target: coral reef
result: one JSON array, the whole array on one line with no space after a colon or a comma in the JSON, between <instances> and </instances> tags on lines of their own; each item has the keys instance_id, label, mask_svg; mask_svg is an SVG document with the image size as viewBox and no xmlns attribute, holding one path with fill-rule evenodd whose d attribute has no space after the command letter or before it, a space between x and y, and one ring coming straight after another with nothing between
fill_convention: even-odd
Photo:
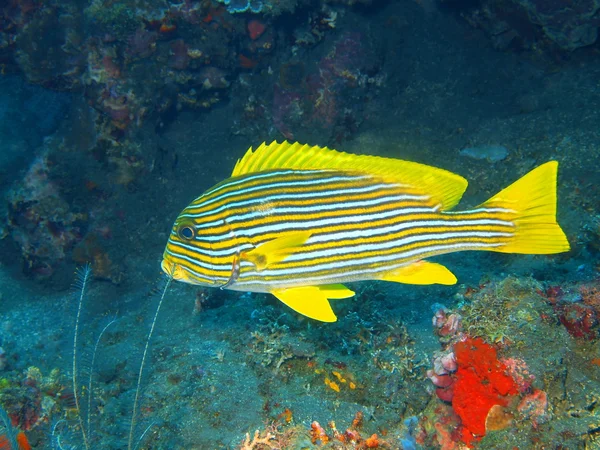
<instances>
[{"instance_id":1,"label":"coral reef","mask_svg":"<svg viewBox=\"0 0 600 450\"><path fill-rule=\"evenodd\" d=\"M435 395L419 423L420 432L415 434L418 443L436 443L442 448L453 448L459 441L471 447L492 448L505 437L504 430L516 429L538 442L540 429L546 433L544 441L551 442L562 433L560 427L550 427L553 405L555 413L564 404L559 385L568 381L559 381L549 375L554 371L547 363L563 351L563 344L552 344L550 339L561 331L563 304L576 293L583 292L589 305L595 303L596 283L583 284L577 288L550 288L546 290L539 282L509 277L501 281L487 281L476 288L468 287L462 295L462 306L454 312L440 305L435 305L433 321L442 349L434 355L431 369L427 371L427 376L435 387ZM587 351L577 343L585 343L596 337L589 335L586 321L574 320L566 329L575 339L566 343L575 353ZM575 401L589 406L590 397L582 397ZM593 383L591 374L581 377L587 383Z\"/></svg>"},{"instance_id":2,"label":"coral reef","mask_svg":"<svg viewBox=\"0 0 600 450\"><path fill-rule=\"evenodd\" d=\"M595 340L599 337L600 327L600 291L597 281L583 283L578 283L574 285L562 286L550 286L544 293L548 301L553 307L562 325L564 325L571 336L591 341Z\"/></svg>"},{"instance_id":3,"label":"coral reef","mask_svg":"<svg viewBox=\"0 0 600 450\"><path fill-rule=\"evenodd\" d=\"M263 449L280 450L291 448L325 448L336 450L377 448L381 449L394 448L386 440L374 433L369 436L361 435L364 417L360 411L355 414L350 426L343 433L338 430L334 421L330 421L327 426L328 431L316 421L312 422L308 430L301 426L284 425L274 422L261 434L257 429L251 441L248 432L239 450Z\"/></svg>"},{"instance_id":4,"label":"coral reef","mask_svg":"<svg viewBox=\"0 0 600 450\"><path fill-rule=\"evenodd\" d=\"M275 17L298 6L296 2L258 2L247 7L263 15L250 17L231 13L246 10L240 5L209 2L118 2L95 0L85 5L52 1L42 3L16 1L0 9L3 25L0 29L0 47L4 69L22 73L29 81L51 90L72 92L94 111L85 119L91 126L89 147L80 148L68 139L49 151L53 160L60 161L66 152L86 152L88 158L98 162L92 194L112 195L115 183L133 193L157 161L156 135L164 125L185 110L207 111L229 99L231 94L243 84L245 75L279 64L276 49L288 38L275 28ZM14 188L9 235L24 251L26 273L48 278L65 261L69 261L76 244L86 237L86 218L111 215L111 210L75 212L59 204L52 214L30 210L42 203L24 192L25 180ZM323 80L309 93L299 91L301 106L311 118L297 124L309 130L324 117L338 128L336 135L347 136L355 131L364 114L356 109L364 102L352 100L353 92L364 101L366 88L376 71L361 36L354 35L338 40L331 55L323 61ZM304 46L308 50L334 30L337 13L330 7L324 6L310 11L311 29L318 30L319 40ZM260 135L265 135L273 120L263 112L279 109L277 105L270 108L270 96L259 101L251 114L249 104L240 104L241 109ZM40 230L47 228L44 224L60 224L48 238L27 229L19 236L14 227L23 216L40 216ZM64 114L68 102L56 99L57 114L47 113L33 119L36 130L55 131L55 116ZM263 83L254 82L244 100L262 97ZM77 188L65 181L51 197L68 201L64 191ZM98 258L98 245L91 250L79 251L74 260L81 263L84 257ZM61 163L43 168L53 180ZM118 269L106 269L105 278L119 280ZM293 113L282 107L281 115L288 121ZM142 146L141 129L151 145ZM320 94L324 96L312 113L314 103ZM354 44L362 46L360 51L351 53ZM105 267L115 259L102 258ZM355 88L360 85L364 92L359 95Z\"/></svg>"},{"instance_id":5,"label":"coral reef","mask_svg":"<svg viewBox=\"0 0 600 450\"><path fill-rule=\"evenodd\" d=\"M45 377L37 367L29 367L21 379L4 378L0 380L0 403L5 409L13 424L22 430L28 431L46 427L52 416L64 401L63 396L64 387L60 382L60 372L56 369Z\"/></svg>"},{"instance_id":6,"label":"coral reef","mask_svg":"<svg viewBox=\"0 0 600 450\"><path fill-rule=\"evenodd\" d=\"M377 46L360 33L344 32L333 44L328 54L319 61L316 71L304 74L303 65L296 62L289 62L281 67L279 84L275 84L272 109L273 125L288 139L294 139L297 130L311 128L329 135L328 141L340 142L356 131L366 116L369 101L383 84L386 77L380 72Z\"/></svg>"},{"instance_id":7,"label":"coral reef","mask_svg":"<svg viewBox=\"0 0 600 450\"><path fill-rule=\"evenodd\" d=\"M19 245L24 264L23 270L37 278L46 279L52 276L57 265L63 261L85 233L87 222L85 213L74 212L68 203L63 197L57 185L49 179L51 170L46 153L42 154L35 159L21 183L13 188L9 196L8 232L14 241Z\"/></svg>"},{"instance_id":8,"label":"coral reef","mask_svg":"<svg viewBox=\"0 0 600 450\"><path fill-rule=\"evenodd\" d=\"M123 141L145 120L171 114L174 108L208 109L225 99L231 82L246 69L255 67L258 62L267 63L267 56L275 47L276 34L271 31L274 16L295 8L295 2L251 2L247 4L227 3L226 7L208 2L185 2L178 4L137 4L134 9L128 3L95 0L82 10L77 10L77 5L53 1L28 8L26 14L17 9L4 9L5 20L15 22L6 40L15 44L5 46L6 57L13 66L24 73L30 81L55 89L70 90L85 88L84 95L99 114L96 126L99 138L108 142ZM231 12L268 12L265 18L256 17L247 21ZM206 70L220 73L219 78L227 82L206 84Z\"/></svg>"},{"instance_id":9,"label":"coral reef","mask_svg":"<svg viewBox=\"0 0 600 450\"><path fill-rule=\"evenodd\" d=\"M506 342L519 340L519 335L523 335L523 327L527 327L531 330L535 329L535 322L540 319L539 301L544 299L536 294L532 296L531 292L541 292L542 285L531 279L525 280L509 277L498 283L485 282L476 287L471 287L463 294L464 302L461 312L467 333L473 336L483 337L486 341L501 344Z\"/></svg>"},{"instance_id":10,"label":"coral reef","mask_svg":"<svg viewBox=\"0 0 600 450\"><path fill-rule=\"evenodd\" d=\"M498 431L511 426L514 415L514 409L519 392L526 391L530 385L530 380L523 377L522 372L526 372L526 368L519 364L520 372L513 374L504 360L499 359L495 348L481 339L466 336L452 346L452 352L435 359L433 370L428 371L427 375L436 388L436 394L439 399L451 404L452 411L444 409L449 418L446 422L440 421L435 423L436 435L439 443L444 449L452 442L462 442L471 447L490 431ZM448 423L453 424L449 428Z\"/></svg>"},{"instance_id":11,"label":"coral reef","mask_svg":"<svg viewBox=\"0 0 600 450\"><path fill-rule=\"evenodd\" d=\"M538 46L547 46L558 50L569 51L594 44L597 40L598 32L600 4L597 0L586 0L578 3L575 8L569 1L548 2L541 0L485 0L471 11L466 12L465 16L469 22L485 30L497 48L505 49L510 47L532 49Z\"/></svg>"}]
</instances>

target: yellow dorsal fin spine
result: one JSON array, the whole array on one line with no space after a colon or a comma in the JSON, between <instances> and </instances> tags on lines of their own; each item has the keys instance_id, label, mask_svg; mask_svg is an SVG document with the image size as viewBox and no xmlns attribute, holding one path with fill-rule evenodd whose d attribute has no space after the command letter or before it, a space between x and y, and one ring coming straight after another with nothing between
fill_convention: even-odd
<instances>
[{"instance_id":1,"label":"yellow dorsal fin spine","mask_svg":"<svg viewBox=\"0 0 600 450\"><path fill-rule=\"evenodd\" d=\"M512 220L515 225L515 233L511 241L502 247L492 248L490 250L507 253L540 254L551 254L564 252L570 249L568 241L563 231L556 221L556 210L557 196L556 191L558 162L550 161L534 169L512 184L479 206L486 208L504 208L512 211Z\"/></svg>"},{"instance_id":2,"label":"yellow dorsal fin spine","mask_svg":"<svg viewBox=\"0 0 600 450\"><path fill-rule=\"evenodd\" d=\"M307 167L311 160L312 154L309 150L309 146L300 146L299 143L291 153L290 151L290 155L295 155L297 159L298 163L298 168L307 168Z\"/></svg>"},{"instance_id":3,"label":"yellow dorsal fin spine","mask_svg":"<svg viewBox=\"0 0 600 450\"><path fill-rule=\"evenodd\" d=\"M288 146L278 153L281 155L272 163L276 166L284 165L286 161L295 154L300 160L301 154L297 151L302 148L301 144L296 143L296 144Z\"/></svg>"},{"instance_id":4,"label":"yellow dorsal fin spine","mask_svg":"<svg viewBox=\"0 0 600 450\"><path fill-rule=\"evenodd\" d=\"M254 157L249 159L248 162L249 165L248 170L251 172L255 172L259 170L258 168L264 165L265 165L265 160L269 160L270 159L270 155L268 153L264 152L260 152L256 151Z\"/></svg>"},{"instance_id":5,"label":"yellow dorsal fin spine","mask_svg":"<svg viewBox=\"0 0 600 450\"><path fill-rule=\"evenodd\" d=\"M425 194L430 195L433 200L441 205L442 210L448 210L455 206L462 196L467 186L467 180L460 176L445 170L413 162L375 156L357 155L341 152L324 147L312 146L304 144L284 142L280 144L275 141L269 144L263 143L255 151L251 147L242 158L238 160L232 173L232 177L257 172L276 169L333 170L340 170L377 176L387 181L407 185Z\"/></svg>"}]
</instances>

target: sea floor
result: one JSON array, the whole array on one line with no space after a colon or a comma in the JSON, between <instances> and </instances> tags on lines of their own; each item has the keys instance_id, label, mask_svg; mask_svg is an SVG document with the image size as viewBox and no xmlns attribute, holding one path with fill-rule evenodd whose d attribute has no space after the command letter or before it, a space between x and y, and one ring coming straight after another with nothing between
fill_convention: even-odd
<instances>
[{"instance_id":1,"label":"sea floor","mask_svg":"<svg viewBox=\"0 0 600 450\"><path fill-rule=\"evenodd\" d=\"M507 439L516 448L555 448L561 444L573 448L593 448L598 418L597 407L599 369L597 335L585 334L586 327L578 321L560 322L581 312L578 308L598 308L600 292L597 282L538 281L516 269L517 275L485 275L476 283L448 288L397 286L377 282L353 286L358 292L356 299L336 302L337 324L319 324L299 317L268 296L260 294L232 295L206 292L173 283L167 290L150 344L141 384L135 439L151 424L140 448L366 448L366 441L376 433L380 448L459 448L465 440L452 433L462 423L448 402L440 401L426 372L435 368L434 360L466 337L480 336L497 351L498 361L515 367L516 391L506 397L510 424L471 443L478 448L500 448ZM36 449L48 446L50 424L72 407L72 370L73 334L79 293L45 296L19 288L3 279L2 335L8 363L2 374L9 386L2 398L24 415L37 413L28 436ZM84 297L78 347L79 383L87 384L94 352L91 424L92 448L125 448L141 357L160 294L147 289L134 294L121 292L111 284L90 279ZM273 433L274 439L264 446L241 447L245 432ZM432 317L441 310L440 302L448 308L444 315L462 318L457 328L432 326ZM82 443L76 423L60 429L64 442ZM96 342L97 337L116 311L116 320ZM317 423L322 427L327 437L316 432Z\"/></svg>"}]
</instances>

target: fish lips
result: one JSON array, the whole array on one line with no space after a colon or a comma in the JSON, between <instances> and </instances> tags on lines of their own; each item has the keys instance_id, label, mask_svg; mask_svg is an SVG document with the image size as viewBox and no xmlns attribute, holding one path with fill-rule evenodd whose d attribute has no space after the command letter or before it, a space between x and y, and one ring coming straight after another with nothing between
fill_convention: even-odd
<instances>
[{"instance_id":1,"label":"fish lips","mask_svg":"<svg viewBox=\"0 0 600 450\"><path fill-rule=\"evenodd\" d=\"M182 266L169 260L164 258L161 263L161 267L164 273L169 277L174 280L190 284L202 286L215 286L217 283L208 279L206 280L198 279L191 273Z\"/></svg>"}]
</instances>

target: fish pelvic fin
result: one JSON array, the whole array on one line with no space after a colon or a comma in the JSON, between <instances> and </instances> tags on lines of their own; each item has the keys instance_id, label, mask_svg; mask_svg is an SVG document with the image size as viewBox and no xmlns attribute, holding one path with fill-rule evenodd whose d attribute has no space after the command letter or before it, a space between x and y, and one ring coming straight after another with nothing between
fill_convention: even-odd
<instances>
[{"instance_id":1,"label":"fish pelvic fin","mask_svg":"<svg viewBox=\"0 0 600 450\"><path fill-rule=\"evenodd\" d=\"M337 318L333 311L328 299L339 299L352 297L355 293L344 286L340 284L331 284L333 285L309 286L279 289L271 291L272 294L289 307L295 311L303 315L316 320L324 322L336 322Z\"/></svg>"},{"instance_id":2,"label":"fish pelvic fin","mask_svg":"<svg viewBox=\"0 0 600 450\"><path fill-rule=\"evenodd\" d=\"M484 203L479 207L488 208L498 208L511 210L511 220L515 225L514 237L501 247L491 248L489 250L506 253L537 254L552 254L570 251L570 246L565 234L556 220L557 192L556 194L558 161L550 161L534 169Z\"/></svg>"},{"instance_id":3,"label":"fish pelvic fin","mask_svg":"<svg viewBox=\"0 0 600 450\"><path fill-rule=\"evenodd\" d=\"M425 261L418 261L407 266L385 273L381 278L381 280L408 284L423 285L437 284L448 285L454 285L457 281L456 276L447 268L441 264Z\"/></svg>"}]
</instances>

